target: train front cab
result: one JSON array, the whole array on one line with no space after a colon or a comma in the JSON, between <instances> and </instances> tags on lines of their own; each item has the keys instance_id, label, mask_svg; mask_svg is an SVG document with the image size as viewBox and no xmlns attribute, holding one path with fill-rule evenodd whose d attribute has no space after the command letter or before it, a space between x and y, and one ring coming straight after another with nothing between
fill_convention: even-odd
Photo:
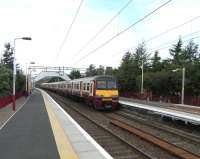
<instances>
[{"instance_id":1,"label":"train front cab","mask_svg":"<svg viewBox=\"0 0 200 159\"><path fill-rule=\"evenodd\" d=\"M102 78L98 78L95 80L94 97L94 105L96 109L111 109L113 110L118 109L119 105L118 100L119 99L118 95L117 80L112 77L100 77Z\"/></svg>"}]
</instances>

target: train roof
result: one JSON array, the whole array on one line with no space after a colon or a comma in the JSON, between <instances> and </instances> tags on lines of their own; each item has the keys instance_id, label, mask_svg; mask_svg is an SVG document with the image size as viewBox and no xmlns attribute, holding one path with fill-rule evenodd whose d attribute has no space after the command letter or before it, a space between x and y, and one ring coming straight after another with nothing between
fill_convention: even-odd
<instances>
[{"instance_id":1,"label":"train roof","mask_svg":"<svg viewBox=\"0 0 200 159\"><path fill-rule=\"evenodd\" d=\"M65 84L69 82L70 80L69 81L65 81L55 82L43 83L41 84Z\"/></svg>"},{"instance_id":2,"label":"train roof","mask_svg":"<svg viewBox=\"0 0 200 159\"><path fill-rule=\"evenodd\" d=\"M110 79L114 79L116 78L110 75L95 75L97 76L87 77L82 78L66 81L55 82L47 83L42 83L45 84L66 84L70 82L86 81L101 79L109 78Z\"/></svg>"},{"instance_id":3,"label":"train roof","mask_svg":"<svg viewBox=\"0 0 200 159\"><path fill-rule=\"evenodd\" d=\"M110 75L95 75L97 76L87 77L81 78L72 80L72 83L74 80L74 82L82 80L95 80L105 78L115 79L116 78Z\"/></svg>"}]
</instances>

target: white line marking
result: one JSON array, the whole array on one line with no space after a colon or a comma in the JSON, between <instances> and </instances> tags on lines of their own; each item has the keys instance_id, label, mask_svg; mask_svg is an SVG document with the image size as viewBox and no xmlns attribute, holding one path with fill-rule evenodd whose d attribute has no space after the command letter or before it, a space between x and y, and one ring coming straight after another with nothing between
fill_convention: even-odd
<instances>
[{"instance_id":1,"label":"white line marking","mask_svg":"<svg viewBox=\"0 0 200 159\"><path fill-rule=\"evenodd\" d=\"M4 123L0 128L1 131L4 127L11 119L19 110L21 110L21 108L25 105L32 95L30 95L26 100L19 108L19 109L16 109L18 110L14 112Z\"/></svg>"},{"instance_id":2,"label":"white line marking","mask_svg":"<svg viewBox=\"0 0 200 159\"><path fill-rule=\"evenodd\" d=\"M53 103L54 104L58 106L66 116L79 130L86 138L89 141L93 144L106 159L113 159L113 157L98 144L85 130L71 117L58 103L46 92L40 89L37 90L41 90L39 91L44 92Z\"/></svg>"}]
</instances>

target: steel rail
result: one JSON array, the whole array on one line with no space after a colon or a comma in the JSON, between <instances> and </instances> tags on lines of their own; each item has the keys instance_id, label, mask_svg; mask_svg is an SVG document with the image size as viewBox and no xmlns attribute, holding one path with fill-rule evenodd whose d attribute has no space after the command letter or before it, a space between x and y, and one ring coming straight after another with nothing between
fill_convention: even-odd
<instances>
[{"instance_id":1,"label":"steel rail","mask_svg":"<svg viewBox=\"0 0 200 159\"><path fill-rule=\"evenodd\" d=\"M182 159L200 159L200 156L198 156L188 151L171 144L150 134L139 129L129 125L129 124L123 122L115 118L112 118L110 121L110 123L127 131L149 142L155 144L155 145L160 147L165 150L174 155L181 158Z\"/></svg>"}]
</instances>

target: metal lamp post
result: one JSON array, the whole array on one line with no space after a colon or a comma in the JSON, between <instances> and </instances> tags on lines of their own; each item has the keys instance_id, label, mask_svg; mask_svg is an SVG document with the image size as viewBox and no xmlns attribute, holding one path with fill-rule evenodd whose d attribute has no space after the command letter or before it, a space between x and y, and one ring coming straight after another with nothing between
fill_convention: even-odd
<instances>
[{"instance_id":1,"label":"metal lamp post","mask_svg":"<svg viewBox=\"0 0 200 159\"><path fill-rule=\"evenodd\" d=\"M36 63L34 62L29 62L31 63L26 63L26 95L28 95L28 76L27 65L30 64L32 65Z\"/></svg>"},{"instance_id":2,"label":"metal lamp post","mask_svg":"<svg viewBox=\"0 0 200 159\"><path fill-rule=\"evenodd\" d=\"M13 103L13 107L12 108L14 112L15 110L15 106L16 108L15 103L15 88L16 74L16 70L15 55L15 48L16 40L20 40L18 39L25 40L32 40L31 37L22 37L20 38L16 38L14 39L13 54L13 93L12 97Z\"/></svg>"},{"instance_id":3,"label":"metal lamp post","mask_svg":"<svg viewBox=\"0 0 200 159\"><path fill-rule=\"evenodd\" d=\"M144 66L143 61L142 59L142 63L141 67L142 73L141 86L141 94L143 94L143 88L144 78L143 74Z\"/></svg>"},{"instance_id":4,"label":"metal lamp post","mask_svg":"<svg viewBox=\"0 0 200 159\"><path fill-rule=\"evenodd\" d=\"M182 85L181 98L181 104L184 104L184 94L185 80L185 67L181 68L183 69L176 69L171 71L176 72L178 72L176 71L182 70Z\"/></svg>"},{"instance_id":5,"label":"metal lamp post","mask_svg":"<svg viewBox=\"0 0 200 159\"><path fill-rule=\"evenodd\" d=\"M182 93L181 100L181 104L184 104L184 92L185 78L185 68L186 67L182 68Z\"/></svg>"},{"instance_id":6,"label":"metal lamp post","mask_svg":"<svg viewBox=\"0 0 200 159\"><path fill-rule=\"evenodd\" d=\"M32 80L32 72L36 71L34 69L28 68L28 76L27 76L28 83L27 84L28 87L27 87L27 91L29 95L30 94L33 86L33 80ZM31 86L29 87L29 86ZM30 85L29 85L30 84Z\"/></svg>"}]
</instances>

